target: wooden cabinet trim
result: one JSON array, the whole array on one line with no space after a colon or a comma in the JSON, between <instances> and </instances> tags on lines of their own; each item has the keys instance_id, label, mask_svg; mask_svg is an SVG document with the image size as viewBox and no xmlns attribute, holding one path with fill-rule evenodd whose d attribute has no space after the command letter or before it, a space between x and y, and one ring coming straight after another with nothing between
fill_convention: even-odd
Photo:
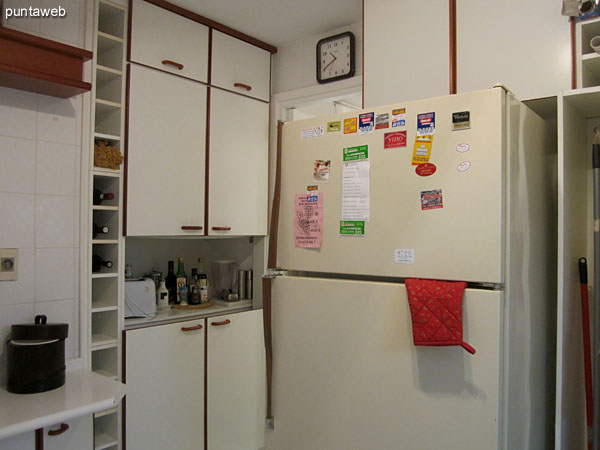
<instances>
[{"instance_id":1,"label":"wooden cabinet trim","mask_svg":"<svg viewBox=\"0 0 600 450\"><path fill-rule=\"evenodd\" d=\"M144 0L147 2L155 5L179 15L217 30L268 51L273 54L277 53L277 48L271 45L245 34L212 20L173 4L163 0Z\"/></svg>"}]
</instances>

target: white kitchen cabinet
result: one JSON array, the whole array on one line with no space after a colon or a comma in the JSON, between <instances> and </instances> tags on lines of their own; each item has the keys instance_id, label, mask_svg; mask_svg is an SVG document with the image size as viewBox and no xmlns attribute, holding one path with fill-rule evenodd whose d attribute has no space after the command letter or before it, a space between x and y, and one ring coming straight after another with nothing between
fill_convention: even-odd
<instances>
[{"instance_id":1,"label":"white kitchen cabinet","mask_svg":"<svg viewBox=\"0 0 600 450\"><path fill-rule=\"evenodd\" d=\"M44 443L43 448L46 450L90 450L94 449L93 427L93 420L92 415L87 415L72 420L56 424L56 425L44 428L43 433L43 439Z\"/></svg>"},{"instance_id":2,"label":"white kitchen cabinet","mask_svg":"<svg viewBox=\"0 0 600 450\"><path fill-rule=\"evenodd\" d=\"M212 37L211 85L253 97L268 102L270 98L270 52L219 31L213 30Z\"/></svg>"},{"instance_id":3,"label":"white kitchen cabinet","mask_svg":"<svg viewBox=\"0 0 600 450\"><path fill-rule=\"evenodd\" d=\"M209 450L256 450L264 447L266 394L265 355L263 332L262 309L247 312L209 318L207 322L207 405L207 424L208 446Z\"/></svg>"},{"instance_id":4,"label":"white kitchen cabinet","mask_svg":"<svg viewBox=\"0 0 600 450\"><path fill-rule=\"evenodd\" d=\"M208 235L263 235L267 234L268 142L268 129L269 107L267 103L218 89L212 87L210 106L210 142Z\"/></svg>"},{"instance_id":5,"label":"white kitchen cabinet","mask_svg":"<svg viewBox=\"0 0 600 450\"><path fill-rule=\"evenodd\" d=\"M126 409L126 442L128 450L204 449L204 365L205 339L204 319L170 324L126 331L126 382L127 386Z\"/></svg>"},{"instance_id":6,"label":"white kitchen cabinet","mask_svg":"<svg viewBox=\"0 0 600 450\"><path fill-rule=\"evenodd\" d=\"M549 2L545 0L507 0L500 2L492 0L457 0L457 89L459 93L489 88L496 83L502 83L512 90L520 100L525 100L556 95L559 91L571 88L571 43L569 18L561 15L560 2Z\"/></svg>"},{"instance_id":7,"label":"white kitchen cabinet","mask_svg":"<svg viewBox=\"0 0 600 450\"><path fill-rule=\"evenodd\" d=\"M134 0L132 11L131 44L130 60L148 66L203 82L207 82L208 66L208 27L199 23L142 0Z\"/></svg>"},{"instance_id":8,"label":"white kitchen cabinet","mask_svg":"<svg viewBox=\"0 0 600 450\"><path fill-rule=\"evenodd\" d=\"M200 83L137 65L130 64L129 136L127 159L127 235L133 236L188 235L202 235L204 223L205 159L206 102L207 87Z\"/></svg>"}]
</instances>

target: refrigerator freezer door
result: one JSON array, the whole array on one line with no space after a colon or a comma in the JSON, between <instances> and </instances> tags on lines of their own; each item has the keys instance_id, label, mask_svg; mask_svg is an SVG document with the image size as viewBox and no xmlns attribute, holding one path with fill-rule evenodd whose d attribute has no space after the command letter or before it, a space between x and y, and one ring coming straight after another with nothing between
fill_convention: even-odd
<instances>
[{"instance_id":1,"label":"refrigerator freezer door","mask_svg":"<svg viewBox=\"0 0 600 450\"><path fill-rule=\"evenodd\" d=\"M500 372L503 296L500 291L465 290L463 309L464 339L478 350L474 356L459 347L415 347L412 341L411 320L404 284L279 277L273 283L272 309L273 331L273 411L275 428L266 433L266 450L361 450L368 449L393 450L400 449L497 450L499 445L501 383Z\"/></svg>"},{"instance_id":2,"label":"refrigerator freezer door","mask_svg":"<svg viewBox=\"0 0 600 450\"><path fill-rule=\"evenodd\" d=\"M359 115L347 113L323 118L285 123L283 134L282 183L277 267L292 270L402 277L414 277L499 283L503 281L502 266L503 233L504 113L505 93L501 88L412 102L365 111L388 115L391 122L393 108L406 108L406 126L376 129L371 133L344 134L344 119ZM365 223L365 236L339 236L342 217L343 148L367 144L370 164L370 221ZM306 194L309 185L317 185L319 194L323 197L323 237L320 249L295 248L294 236L295 195ZM429 162L436 166L436 171L428 176L418 175L412 161L413 148L417 131L417 114L435 112L435 133ZM441 189L443 207L435 209L422 209L422 192ZM316 160L331 160L328 182L315 182L312 175ZM323 136L307 139L307 128L341 121L341 131L325 132ZM391 132L406 132L406 147L384 148L384 135ZM470 112L470 128L453 131L453 112ZM395 259L396 250L413 251L414 261Z\"/></svg>"}]
</instances>

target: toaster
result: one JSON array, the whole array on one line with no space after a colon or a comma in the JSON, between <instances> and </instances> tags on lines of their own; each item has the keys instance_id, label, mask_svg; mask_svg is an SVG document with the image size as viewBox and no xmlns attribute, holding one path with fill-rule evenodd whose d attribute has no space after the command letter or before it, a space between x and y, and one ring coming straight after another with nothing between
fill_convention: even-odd
<instances>
[{"instance_id":1,"label":"toaster","mask_svg":"<svg viewBox=\"0 0 600 450\"><path fill-rule=\"evenodd\" d=\"M149 278L138 280L125 280L125 318L140 317L154 317L156 314L156 291L155 282Z\"/></svg>"}]
</instances>

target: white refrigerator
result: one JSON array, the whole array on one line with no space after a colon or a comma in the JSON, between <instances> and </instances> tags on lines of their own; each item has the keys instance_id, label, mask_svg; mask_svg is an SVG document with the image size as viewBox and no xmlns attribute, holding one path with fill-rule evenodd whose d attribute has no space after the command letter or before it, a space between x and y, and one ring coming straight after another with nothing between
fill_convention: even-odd
<instances>
[{"instance_id":1,"label":"white refrigerator","mask_svg":"<svg viewBox=\"0 0 600 450\"><path fill-rule=\"evenodd\" d=\"M272 347L271 426L266 433L267 450L488 450L533 450L553 447L554 414L556 263L555 141L545 122L501 87L487 90L385 106L357 112L285 123L282 128L279 199L271 229L277 239L276 259L269 282ZM408 278L467 281L463 304L464 340L477 350L473 356L460 347L414 347L411 320L404 280Z\"/></svg>"}]
</instances>

